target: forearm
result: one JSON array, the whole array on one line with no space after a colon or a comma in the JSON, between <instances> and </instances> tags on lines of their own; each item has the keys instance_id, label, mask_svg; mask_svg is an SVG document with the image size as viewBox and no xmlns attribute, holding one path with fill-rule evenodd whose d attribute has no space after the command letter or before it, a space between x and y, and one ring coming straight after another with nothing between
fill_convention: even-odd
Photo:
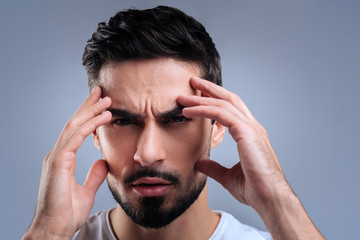
<instances>
[{"instance_id":1,"label":"forearm","mask_svg":"<svg viewBox=\"0 0 360 240\"><path fill-rule=\"evenodd\" d=\"M240 202L249 205L255 209L261 217L274 239L284 239L288 240L297 239L324 239L308 216L300 201L293 192L287 183L275 152L271 145L269 137L265 129L254 117L239 96L215 84L205 80L197 78L191 78L191 84L195 89L200 90L205 97L197 96L179 96L177 100L182 105L186 107L183 110L184 116L191 118L202 117L216 120L216 125L219 130L221 126L228 127L229 132L237 144L240 161L231 168L227 168L216 162L209 160L201 160L197 162L197 170L214 179L221 184Z\"/></svg>"},{"instance_id":2,"label":"forearm","mask_svg":"<svg viewBox=\"0 0 360 240\"><path fill-rule=\"evenodd\" d=\"M278 240L283 239L289 240L290 239L309 239L313 240L320 239L325 239L318 230L309 217L297 196L292 192L279 194L276 198L269 200L260 208L256 209L274 239Z\"/></svg>"},{"instance_id":3,"label":"forearm","mask_svg":"<svg viewBox=\"0 0 360 240\"><path fill-rule=\"evenodd\" d=\"M44 214L39 214L39 208L37 208L37 211L29 227L23 236L22 240L42 239L47 240L68 240L72 238L77 229L75 225L71 221L64 219L58 219L54 220L54 217L49 217Z\"/></svg>"},{"instance_id":4,"label":"forearm","mask_svg":"<svg viewBox=\"0 0 360 240\"><path fill-rule=\"evenodd\" d=\"M29 229L24 235L22 239L23 240L35 240L39 239L46 240L68 240L71 238L69 237L65 237L54 235L50 233L49 233L44 229Z\"/></svg>"}]
</instances>

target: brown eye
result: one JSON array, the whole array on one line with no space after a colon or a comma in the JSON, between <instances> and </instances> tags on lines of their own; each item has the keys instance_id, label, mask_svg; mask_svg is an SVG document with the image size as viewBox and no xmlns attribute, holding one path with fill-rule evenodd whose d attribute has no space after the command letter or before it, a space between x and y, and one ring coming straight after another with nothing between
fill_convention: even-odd
<instances>
[{"instance_id":1,"label":"brown eye","mask_svg":"<svg viewBox=\"0 0 360 240\"><path fill-rule=\"evenodd\" d=\"M135 124L135 122L133 120L129 119L117 119L113 121L113 125L114 124L121 126L125 126L133 124Z\"/></svg>"},{"instance_id":2,"label":"brown eye","mask_svg":"<svg viewBox=\"0 0 360 240\"><path fill-rule=\"evenodd\" d=\"M171 122L178 122L176 123L182 122L186 120L187 120L187 118L183 116L175 116L177 117L173 117L171 120Z\"/></svg>"},{"instance_id":3,"label":"brown eye","mask_svg":"<svg viewBox=\"0 0 360 240\"><path fill-rule=\"evenodd\" d=\"M164 122L164 124L179 124L192 120L189 118L184 117L186 116L175 116L173 117L172 117L168 119L167 118Z\"/></svg>"}]
</instances>

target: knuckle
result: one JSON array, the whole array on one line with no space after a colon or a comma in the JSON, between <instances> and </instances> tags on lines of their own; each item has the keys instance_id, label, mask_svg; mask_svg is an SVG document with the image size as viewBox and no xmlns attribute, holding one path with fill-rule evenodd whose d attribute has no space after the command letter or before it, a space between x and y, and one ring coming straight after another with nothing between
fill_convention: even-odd
<instances>
[{"instance_id":1,"label":"knuckle","mask_svg":"<svg viewBox=\"0 0 360 240\"><path fill-rule=\"evenodd\" d=\"M51 151L44 157L44 162L48 161L48 159L49 159L51 154L53 150L49 150Z\"/></svg>"},{"instance_id":2,"label":"knuckle","mask_svg":"<svg viewBox=\"0 0 360 240\"><path fill-rule=\"evenodd\" d=\"M44 158L43 161L43 166L47 165L48 164L50 160L49 161L51 153L50 151Z\"/></svg>"},{"instance_id":3,"label":"knuckle","mask_svg":"<svg viewBox=\"0 0 360 240\"><path fill-rule=\"evenodd\" d=\"M232 113L236 113L237 112L235 107L232 102L227 101L225 100L221 100L218 106L219 107L220 107L222 111L220 112L223 112L225 110Z\"/></svg>"},{"instance_id":4,"label":"knuckle","mask_svg":"<svg viewBox=\"0 0 360 240\"><path fill-rule=\"evenodd\" d=\"M203 87L205 91L206 92L210 92L212 89L208 84L204 84ZM207 82L206 81L206 83L207 83Z\"/></svg>"},{"instance_id":5,"label":"knuckle","mask_svg":"<svg viewBox=\"0 0 360 240\"><path fill-rule=\"evenodd\" d=\"M216 119L217 119L221 116L222 112L220 109L216 108L213 110L213 115L215 118Z\"/></svg>"},{"instance_id":6,"label":"knuckle","mask_svg":"<svg viewBox=\"0 0 360 240\"><path fill-rule=\"evenodd\" d=\"M75 137L81 137L85 136L87 131L86 132L86 128L82 127L83 128L79 128L77 131L75 135Z\"/></svg>"},{"instance_id":7,"label":"knuckle","mask_svg":"<svg viewBox=\"0 0 360 240\"><path fill-rule=\"evenodd\" d=\"M67 151L63 151L61 152L60 152L58 157L63 160L67 161L69 160L73 160L75 158L75 154L76 153ZM59 162L61 162L60 160Z\"/></svg>"},{"instance_id":8,"label":"knuckle","mask_svg":"<svg viewBox=\"0 0 360 240\"><path fill-rule=\"evenodd\" d=\"M76 157L76 154L73 152L62 151L57 154L57 156L54 156L54 158L49 167L53 170L60 169L69 168L72 164Z\"/></svg>"},{"instance_id":9,"label":"knuckle","mask_svg":"<svg viewBox=\"0 0 360 240\"><path fill-rule=\"evenodd\" d=\"M266 136L268 136L268 133L266 129L261 125L260 126L260 127L262 131L265 135Z\"/></svg>"},{"instance_id":10,"label":"knuckle","mask_svg":"<svg viewBox=\"0 0 360 240\"><path fill-rule=\"evenodd\" d=\"M255 121L254 124L258 130L258 131L262 133L263 135L268 136L268 135L267 131L263 125L262 125L257 121Z\"/></svg>"},{"instance_id":11,"label":"knuckle","mask_svg":"<svg viewBox=\"0 0 360 240\"><path fill-rule=\"evenodd\" d=\"M66 130L71 131L75 129L76 127L77 129L78 123L79 122L75 119L77 118L73 118L71 119L66 123L65 128Z\"/></svg>"},{"instance_id":12,"label":"knuckle","mask_svg":"<svg viewBox=\"0 0 360 240\"><path fill-rule=\"evenodd\" d=\"M97 119L95 118L96 119L92 119L94 120L87 123L87 124L77 130L77 135L82 136L80 137L85 138L92 132L91 129L94 129L95 130L97 126L97 124L95 120Z\"/></svg>"},{"instance_id":13,"label":"knuckle","mask_svg":"<svg viewBox=\"0 0 360 240\"><path fill-rule=\"evenodd\" d=\"M90 112L91 110L91 113L93 117L97 115L98 115L99 112L101 108L102 107L96 104L92 106Z\"/></svg>"},{"instance_id":14,"label":"knuckle","mask_svg":"<svg viewBox=\"0 0 360 240\"><path fill-rule=\"evenodd\" d=\"M222 105L224 108L228 108L228 109L234 106L233 105L231 102L227 101L222 101Z\"/></svg>"},{"instance_id":15,"label":"knuckle","mask_svg":"<svg viewBox=\"0 0 360 240\"><path fill-rule=\"evenodd\" d=\"M56 156L56 151L53 149L51 149L49 153L45 156L42 163L44 168L44 166L46 166L51 165L52 161L52 160L54 157L55 154Z\"/></svg>"},{"instance_id":16,"label":"knuckle","mask_svg":"<svg viewBox=\"0 0 360 240\"><path fill-rule=\"evenodd\" d=\"M230 92L228 98L230 102L235 103L241 102L241 100L239 96L237 94Z\"/></svg>"}]
</instances>

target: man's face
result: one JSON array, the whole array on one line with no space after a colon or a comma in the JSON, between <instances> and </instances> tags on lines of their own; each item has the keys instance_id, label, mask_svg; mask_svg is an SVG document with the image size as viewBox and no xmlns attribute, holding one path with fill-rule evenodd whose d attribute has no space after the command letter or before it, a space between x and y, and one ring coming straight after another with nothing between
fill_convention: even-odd
<instances>
[{"instance_id":1,"label":"man's face","mask_svg":"<svg viewBox=\"0 0 360 240\"><path fill-rule=\"evenodd\" d=\"M197 64L166 58L159 58L150 60L135 60L108 64L101 69L99 78L104 96L108 96L113 100L110 109L113 115L112 119L109 123L99 127L94 135L95 144L101 149L103 156L107 161L109 168L108 181L109 187L117 201L134 222L145 227L159 228L166 225L183 213L197 198L206 183L206 177L194 169L197 160L209 157L211 136L211 120L202 118L188 119L182 115L181 109L176 100L179 95L201 95L190 86L189 80L191 76L201 76L201 71Z\"/></svg>"}]
</instances>

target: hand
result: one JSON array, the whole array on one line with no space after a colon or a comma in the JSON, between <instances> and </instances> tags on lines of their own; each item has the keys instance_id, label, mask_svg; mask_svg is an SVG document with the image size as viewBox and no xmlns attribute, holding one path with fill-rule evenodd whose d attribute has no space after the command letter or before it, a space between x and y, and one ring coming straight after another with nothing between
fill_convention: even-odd
<instances>
[{"instance_id":1,"label":"hand","mask_svg":"<svg viewBox=\"0 0 360 240\"><path fill-rule=\"evenodd\" d=\"M69 239L86 221L89 215L93 205L96 192L104 180L108 171L106 162L103 160L96 161L92 166L83 185L81 186L77 184L74 176L76 165L76 153L79 148L87 136L96 130L97 127L107 122L111 119L111 112L105 111L111 104L111 99L106 97L100 101L101 93L101 87L95 87L93 91L66 125L53 148L43 161L42 173L36 210L34 218L32 223L24 238L31 237L38 239Z\"/></svg>"},{"instance_id":2,"label":"hand","mask_svg":"<svg viewBox=\"0 0 360 240\"><path fill-rule=\"evenodd\" d=\"M191 85L196 89L201 91L203 96L180 96L178 99L179 103L185 106L183 113L186 117L205 117L215 120L224 126L228 127L229 132L237 144L240 161L230 169L225 168L215 161L207 160L202 160L197 163L197 169L216 180L221 184L240 202L251 206L257 208L265 201L272 198L279 189L287 191L291 191L286 181L275 153L265 130L256 120L243 102L238 96L219 86L208 81L197 78L191 78Z\"/></svg>"},{"instance_id":3,"label":"hand","mask_svg":"<svg viewBox=\"0 0 360 240\"><path fill-rule=\"evenodd\" d=\"M323 238L311 221L302 206L301 203L292 190L285 178L276 155L272 147L266 131L256 120L239 96L211 82L195 77L190 79L191 86L201 91L202 96L178 96L178 103L184 106L183 113L188 118L203 117L215 120L222 125L228 128L229 132L237 144L239 158L239 162L229 169L224 167L217 162L207 159L199 160L196 166L197 170L211 177L224 186L237 200L254 208L262 218L272 235L274 239L323 239Z\"/></svg>"}]
</instances>

